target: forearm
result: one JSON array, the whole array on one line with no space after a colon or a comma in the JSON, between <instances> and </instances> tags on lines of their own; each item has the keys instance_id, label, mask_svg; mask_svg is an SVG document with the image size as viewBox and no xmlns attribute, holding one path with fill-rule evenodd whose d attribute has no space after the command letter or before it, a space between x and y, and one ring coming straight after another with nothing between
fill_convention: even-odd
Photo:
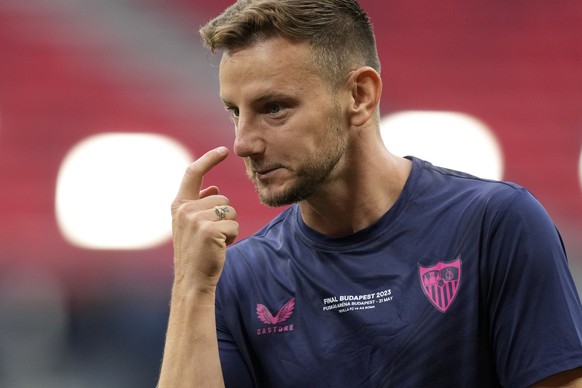
<instances>
[{"instance_id":1,"label":"forearm","mask_svg":"<svg viewBox=\"0 0 582 388\"><path fill-rule=\"evenodd\" d=\"M222 269L226 255L226 246L234 240L238 233L238 224L235 220L237 212L230 206L227 198L220 195L218 187L212 186L202 190L201 186L204 175L226 158L228 151L225 147L219 147L208 152L191 164L184 175L178 194L172 204L172 226L174 249L174 283L164 353L158 387L169 388L224 387L218 347L215 312L215 291Z\"/></svg>"},{"instance_id":2,"label":"forearm","mask_svg":"<svg viewBox=\"0 0 582 388\"><path fill-rule=\"evenodd\" d=\"M172 296L164 354L158 388L224 387L218 351L216 331L214 299L214 293L186 292L175 289Z\"/></svg>"}]
</instances>

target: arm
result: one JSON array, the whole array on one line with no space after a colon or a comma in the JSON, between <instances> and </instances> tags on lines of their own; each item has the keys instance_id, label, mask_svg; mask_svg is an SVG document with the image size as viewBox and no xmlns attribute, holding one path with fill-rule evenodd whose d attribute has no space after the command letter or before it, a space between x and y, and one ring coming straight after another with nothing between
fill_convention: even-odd
<instances>
[{"instance_id":1,"label":"arm","mask_svg":"<svg viewBox=\"0 0 582 388\"><path fill-rule=\"evenodd\" d=\"M238 233L238 223L234 221L236 213L228 204L228 198L218 195L217 187L210 187L201 191L202 179L205 174L227 157L226 148L218 148L205 154L189 167L183 179L179 192L172 206L174 253L174 280L166 341L158 387L163 388L196 387L219 387L224 385L218 351L215 316L215 291L223 266L226 254L226 246L233 241ZM215 210L214 206L219 206L225 210L226 219L221 219Z\"/></svg>"},{"instance_id":2,"label":"arm","mask_svg":"<svg viewBox=\"0 0 582 388\"><path fill-rule=\"evenodd\" d=\"M563 372L550 377L539 382L533 385L534 388L582 388L582 368L577 368L569 371Z\"/></svg>"},{"instance_id":3,"label":"arm","mask_svg":"<svg viewBox=\"0 0 582 388\"><path fill-rule=\"evenodd\" d=\"M487 256L490 274L488 289L488 300L497 369L502 384L508 386L535 386L534 384L555 384L550 386L564 386L576 380L575 369L582 366L582 342L580 334L582 329L582 307L568 265L565 251L559 233L547 213L535 198L526 191L520 190L513 193L509 201L496 212Z\"/></svg>"},{"instance_id":4,"label":"arm","mask_svg":"<svg viewBox=\"0 0 582 388\"><path fill-rule=\"evenodd\" d=\"M214 307L214 294L195 291L191 292L174 287L172 296L166 341L158 388L175 387L199 387L203 386L216 387L223 387L222 372L218 355L218 347L215 328Z\"/></svg>"}]
</instances>

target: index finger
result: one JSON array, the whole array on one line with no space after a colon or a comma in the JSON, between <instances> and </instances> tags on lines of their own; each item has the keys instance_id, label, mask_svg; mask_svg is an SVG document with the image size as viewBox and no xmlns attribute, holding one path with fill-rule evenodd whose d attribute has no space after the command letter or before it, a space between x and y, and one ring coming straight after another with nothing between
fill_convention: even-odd
<instances>
[{"instance_id":1,"label":"index finger","mask_svg":"<svg viewBox=\"0 0 582 388\"><path fill-rule=\"evenodd\" d=\"M222 146L207 152L191 164L187 169L182 180L176 199L177 200L194 200L199 199L199 193L201 189L203 178L203 176L207 173L214 167L225 159L228 154L228 149Z\"/></svg>"}]
</instances>

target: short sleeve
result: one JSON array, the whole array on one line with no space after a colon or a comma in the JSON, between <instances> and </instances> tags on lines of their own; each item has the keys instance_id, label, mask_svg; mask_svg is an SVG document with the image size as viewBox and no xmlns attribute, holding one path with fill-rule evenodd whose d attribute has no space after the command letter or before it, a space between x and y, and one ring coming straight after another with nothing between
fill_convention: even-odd
<instances>
[{"instance_id":1,"label":"short sleeve","mask_svg":"<svg viewBox=\"0 0 582 388\"><path fill-rule=\"evenodd\" d=\"M569 270L565 250L559 233L546 212L536 199L524 189L516 189L504 205L491 204L492 210L491 227L484 239L487 246L485 250L487 278L487 304L489 311L491 334L499 378L503 386L519 387L528 386L547 377L582 365L582 310L578 294Z\"/></svg>"}]
</instances>

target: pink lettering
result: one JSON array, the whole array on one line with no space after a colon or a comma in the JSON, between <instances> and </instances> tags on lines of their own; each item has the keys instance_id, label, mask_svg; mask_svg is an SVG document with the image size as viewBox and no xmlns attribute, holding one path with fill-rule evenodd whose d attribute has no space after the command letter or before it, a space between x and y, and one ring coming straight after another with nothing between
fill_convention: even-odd
<instances>
[{"instance_id":1,"label":"pink lettering","mask_svg":"<svg viewBox=\"0 0 582 388\"><path fill-rule=\"evenodd\" d=\"M286 332L294 331L294 325L292 324L290 325L283 325L271 326L264 328L260 329L257 329L256 334L259 335L272 334L276 334Z\"/></svg>"}]
</instances>

